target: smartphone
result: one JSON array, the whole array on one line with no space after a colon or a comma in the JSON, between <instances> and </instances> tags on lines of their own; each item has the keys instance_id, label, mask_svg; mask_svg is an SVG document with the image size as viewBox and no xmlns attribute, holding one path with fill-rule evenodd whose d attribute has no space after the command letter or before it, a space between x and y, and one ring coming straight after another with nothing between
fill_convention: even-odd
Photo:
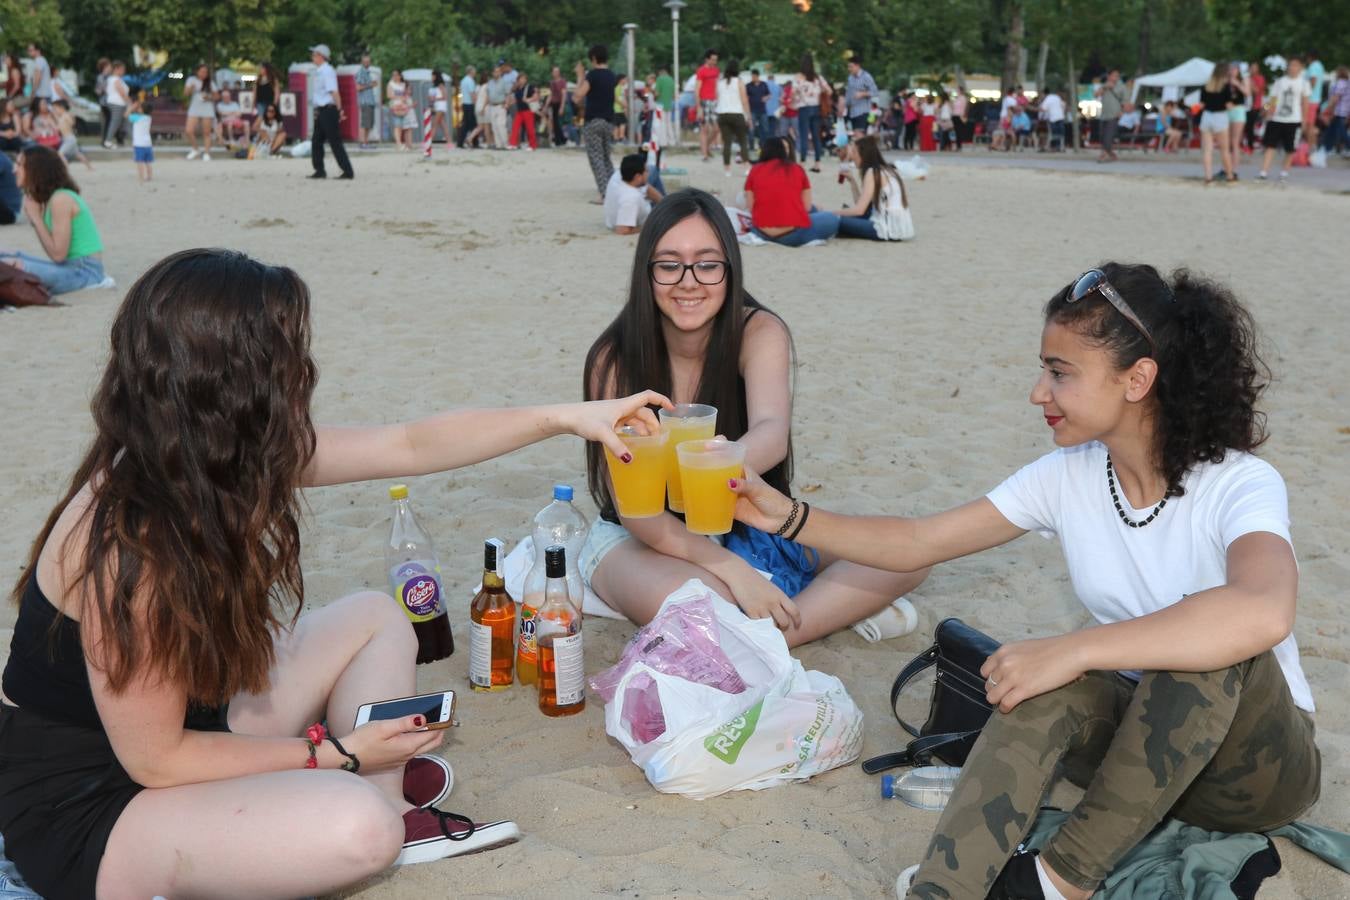
<instances>
[{"instance_id":1,"label":"smartphone","mask_svg":"<svg viewBox=\"0 0 1350 900\"><path fill-rule=\"evenodd\" d=\"M419 714L425 717L427 730L439 730L458 724L454 717L456 698L454 690L438 692L365 704L358 708L354 727L359 727L371 721L393 719Z\"/></svg>"}]
</instances>

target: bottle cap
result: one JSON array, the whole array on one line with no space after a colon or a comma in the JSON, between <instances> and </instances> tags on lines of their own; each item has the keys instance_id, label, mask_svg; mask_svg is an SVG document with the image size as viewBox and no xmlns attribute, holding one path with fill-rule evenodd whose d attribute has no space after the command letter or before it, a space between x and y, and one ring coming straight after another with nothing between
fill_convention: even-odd
<instances>
[{"instance_id":1,"label":"bottle cap","mask_svg":"<svg viewBox=\"0 0 1350 900\"><path fill-rule=\"evenodd\" d=\"M501 574L501 562L505 555L504 550L504 544L500 539L490 538L485 541L484 556L484 570Z\"/></svg>"},{"instance_id":2,"label":"bottle cap","mask_svg":"<svg viewBox=\"0 0 1350 900\"><path fill-rule=\"evenodd\" d=\"M553 499L567 502L571 502L574 497L574 492L572 486L567 484L556 484L553 489Z\"/></svg>"},{"instance_id":3,"label":"bottle cap","mask_svg":"<svg viewBox=\"0 0 1350 900\"><path fill-rule=\"evenodd\" d=\"M551 545L545 549L546 578L561 578L566 577L565 548L561 545Z\"/></svg>"},{"instance_id":4,"label":"bottle cap","mask_svg":"<svg viewBox=\"0 0 1350 900\"><path fill-rule=\"evenodd\" d=\"M882 776L881 783L881 794L884 799L892 799L894 796L894 775L887 774Z\"/></svg>"},{"instance_id":5,"label":"bottle cap","mask_svg":"<svg viewBox=\"0 0 1350 900\"><path fill-rule=\"evenodd\" d=\"M391 499L396 500L406 499L409 494L407 486L403 484L399 484L389 487L389 495Z\"/></svg>"}]
</instances>

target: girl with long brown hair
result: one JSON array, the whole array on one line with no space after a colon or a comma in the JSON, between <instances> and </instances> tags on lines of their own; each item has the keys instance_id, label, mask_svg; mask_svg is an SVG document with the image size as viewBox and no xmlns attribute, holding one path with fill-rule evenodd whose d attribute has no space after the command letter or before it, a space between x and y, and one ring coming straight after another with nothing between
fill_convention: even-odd
<instances>
[{"instance_id":1,"label":"girl with long brown hair","mask_svg":"<svg viewBox=\"0 0 1350 900\"><path fill-rule=\"evenodd\" d=\"M550 436L570 432L624 450L613 429L625 421L658 427L647 405L669 405L654 392L601 403L451 412L404 424L352 428L316 427L309 411L318 371L310 355L309 292L297 273L225 250L188 250L157 263L132 287L113 323L110 360L91 403L96 437L38 537L14 592L19 609L0 705L0 826L7 854L30 885L48 899L169 896L295 897L327 893L397 863L422 862L515 840L513 823L479 823L431 807L449 792L448 768L417 756L441 743L416 716L352 727L359 704L415 694L416 638L399 605L380 592L357 593L300 616L306 597L300 562L300 488L439 471L479 462ZM331 739L313 724L326 720Z\"/></svg>"},{"instance_id":2,"label":"girl with long brown hair","mask_svg":"<svg viewBox=\"0 0 1350 900\"><path fill-rule=\"evenodd\" d=\"M849 179L855 202L839 211L839 236L878 240L905 240L913 238L915 234L905 186L899 172L884 158L877 135L868 135L849 144L846 157L858 169L861 184L855 183L850 172Z\"/></svg>"}]
</instances>

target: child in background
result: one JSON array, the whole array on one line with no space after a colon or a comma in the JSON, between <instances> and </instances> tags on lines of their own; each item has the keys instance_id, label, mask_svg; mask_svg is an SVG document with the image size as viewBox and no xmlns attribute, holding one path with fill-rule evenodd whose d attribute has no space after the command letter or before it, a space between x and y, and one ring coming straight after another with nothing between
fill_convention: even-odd
<instances>
[{"instance_id":1,"label":"child in background","mask_svg":"<svg viewBox=\"0 0 1350 900\"><path fill-rule=\"evenodd\" d=\"M1011 120L1011 125L1015 138L1013 145L1013 149L1020 149L1023 144L1029 140L1032 133L1032 122L1024 106L1016 106L1013 112Z\"/></svg>"},{"instance_id":2,"label":"child in background","mask_svg":"<svg viewBox=\"0 0 1350 900\"><path fill-rule=\"evenodd\" d=\"M53 113L56 119L61 138L59 153L69 162L80 161L90 170L94 169L92 164L79 147L76 135L76 122L74 114L70 110L69 103L65 100L57 100L53 105Z\"/></svg>"},{"instance_id":3,"label":"child in background","mask_svg":"<svg viewBox=\"0 0 1350 900\"><path fill-rule=\"evenodd\" d=\"M137 167L138 180L143 183L152 180L152 165L154 158L152 137L151 132L153 104L145 100L143 92L139 92L132 104L129 118L132 128L133 157Z\"/></svg>"}]
</instances>

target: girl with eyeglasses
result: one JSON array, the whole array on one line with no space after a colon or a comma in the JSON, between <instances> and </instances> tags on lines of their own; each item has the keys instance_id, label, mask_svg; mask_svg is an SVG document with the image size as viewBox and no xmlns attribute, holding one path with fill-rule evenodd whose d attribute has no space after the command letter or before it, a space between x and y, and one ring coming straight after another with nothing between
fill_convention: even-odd
<instances>
[{"instance_id":1,"label":"girl with eyeglasses","mask_svg":"<svg viewBox=\"0 0 1350 900\"><path fill-rule=\"evenodd\" d=\"M1208 830L1261 833L1290 822L1312 806L1319 794L1320 757L1314 741L1313 699L1292 633L1298 585L1285 485L1275 468L1252 454L1265 440L1264 417L1255 407L1270 375L1256 351L1255 323L1228 289L1182 269L1166 280L1151 266L1110 263L1090 271L1055 294L1046 309L1040 348L1042 372L1029 397L1042 412L1058 449L1018 471L982 499L926 518L851 517L805 507L799 542L865 565L898 571L930 566L1010 542L1029 531L1060 538L1073 587L1096 624L1068 634L1005 643L983 666L987 702L997 707L968 758L921 865L902 873L898 893L913 897L1088 898L1127 852L1167 815ZM1060 829L1039 851L1019 851L1059 764L1086 793ZM799 503L747 467L736 518L755 528L776 529Z\"/></svg>"},{"instance_id":2,"label":"girl with eyeglasses","mask_svg":"<svg viewBox=\"0 0 1350 900\"><path fill-rule=\"evenodd\" d=\"M780 491L789 490L792 465L791 437L793 342L786 323L747 292L736 236L718 200L703 191L690 189L670 194L654 207L639 234L627 303L589 350L584 369L584 394L587 399L611 398L628 392L631 384L647 385L678 403L701 403L716 407L718 432L747 446L747 463ZM927 572L895 573L841 561L833 553L818 553L759 529L737 528L722 544L692 533L669 511L653 518L623 519L616 510L602 452L588 451L589 489L600 511L580 554L579 567L589 587L610 607L641 625L652 618L668 594L695 577L755 618L772 617L793 646L818 638L881 612L922 581ZM774 574L768 581L755 568Z\"/></svg>"}]
</instances>

